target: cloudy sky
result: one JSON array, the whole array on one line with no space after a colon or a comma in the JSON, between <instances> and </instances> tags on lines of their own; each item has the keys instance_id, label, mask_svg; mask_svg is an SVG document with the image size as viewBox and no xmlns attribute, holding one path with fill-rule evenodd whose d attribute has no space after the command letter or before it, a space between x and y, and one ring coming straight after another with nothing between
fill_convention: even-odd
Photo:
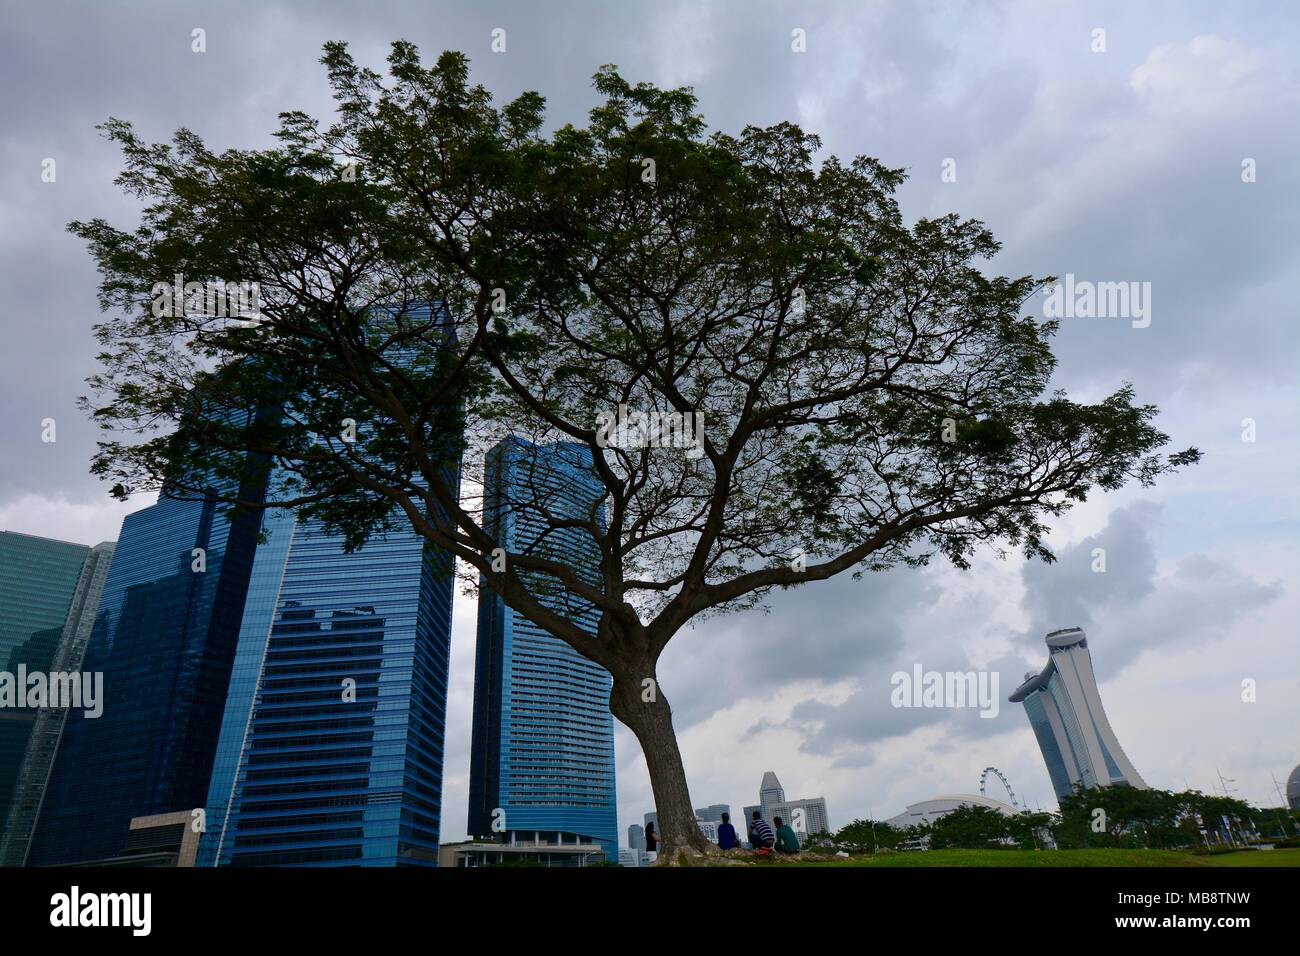
<instances>
[{"instance_id":1,"label":"cloudy sky","mask_svg":"<svg viewBox=\"0 0 1300 956\"><path fill-rule=\"evenodd\" d=\"M503 100L533 88L546 95L552 123L581 122L594 101L589 78L598 65L615 62L630 79L694 87L710 124L727 131L790 119L823 136L826 154L868 154L911 172L899 198L908 219L954 211L985 220L1005 247L991 269L1151 284L1151 320L1066 318L1057 340L1058 383L1078 399L1097 399L1125 380L1158 406L1174 447L1200 446L1205 461L1151 490L1129 490L1089 501L1054 526L1055 566L984 556L966 573L946 566L824 583L774 597L769 612L712 621L676 638L659 670L676 717L695 804L754 802L763 770L776 770L791 797L825 795L834 826L871 814L879 820L936 793L975 792L982 767L997 765L1030 805L1055 806L1048 778L1021 708L1004 701L1026 671L1042 667L1044 632L1073 624L1086 628L1108 714L1131 759L1152 786L1217 790L1220 771L1243 798L1277 802L1271 783L1300 761L1300 539L1297 535L1300 236L1300 23L1290 2L1252 4L1240 12L1220 3L538 3L2 2L0 17L0 281L7 303L0 335L0 528L90 543L115 538L123 514L150 502L116 505L86 472L95 436L74 405L94 367L95 270L82 245L63 230L69 219L102 216L129 224L136 210L111 184L119 159L93 128L110 115L129 119L155 140L185 124L218 148L269 146L278 111L299 108L324 117L332 105L317 57L325 40L346 39L360 61L380 69L391 40L411 39L431 58L448 47L470 55L474 76ZM461 602L454 626L443 837L464 833L474 643L472 604ZM1000 675L1000 713L892 708L889 676L918 664L927 670L992 669ZM644 762L633 736L620 728L617 740L620 828L652 808ZM40 441L44 418L56 419L57 441ZM493 29L505 29L506 51L491 52ZM192 52L194 29L206 30L206 53ZM806 31L806 53L792 51L793 30ZM1256 681L1255 702L1243 702L1242 681ZM1093 571L1095 548L1105 549L1105 573Z\"/></svg>"}]
</instances>

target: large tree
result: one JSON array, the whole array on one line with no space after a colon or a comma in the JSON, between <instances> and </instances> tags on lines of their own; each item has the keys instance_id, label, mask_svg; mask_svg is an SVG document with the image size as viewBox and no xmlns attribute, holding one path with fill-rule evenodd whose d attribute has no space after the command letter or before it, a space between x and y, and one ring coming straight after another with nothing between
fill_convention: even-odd
<instances>
[{"instance_id":1,"label":"large tree","mask_svg":"<svg viewBox=\"0 0 1300 956\"><path fill-rule=\"evenodd\" d=\"M1126 385L1093 405L1050 391L1052 325L1020 314L1048 279L989 277L978 266L999 247L982 223L950 215L906 224L893 194L905 175L870 158L818 158L819 140L787 122L730 135L708 131L691 91L628 83L610 66L594 75L600 100L585 126L544 130L543 98L530 91L498 109L453 51L426 68L412 44L393 43L387 77L355 64L343 43L327 44L323 58L338 107L328 126L299 112L283 113L277 148L215 152L185 129L169 145L144 142L127 122L111 119L104 128L125 154L120 186L144 200L140 226L127 232L98 219L69 227L88 242L101 270L103 367L85 404L110 432L92 466L123 496L166 483L171 494L218 497L240 508L295 507L360 543L393 523L408 523L507 604L612 674L611 712L638 736L647 762L666 850L702 849L666 697L655 668L668 642L698 615L750 607L781 588L943 556L961 568L984 541L1049 560L1044 523L1090 492L1153 479L1197 453L1159 454L1167 440ZM502 555L479 493L483 452L507 434L587 449L605 498L589 509L550 508L553 480L507 504L541 517L547 529L526 547ZM187 283L257 283L257 315L220 318L220 296L168 296L176 277ZM610 415L656 415L643 431L608 428ZM578 624L574 601L600 620L594 636ZM451 465L464 453L468 481L460 494Z\"/></svg>"}]
</instances>

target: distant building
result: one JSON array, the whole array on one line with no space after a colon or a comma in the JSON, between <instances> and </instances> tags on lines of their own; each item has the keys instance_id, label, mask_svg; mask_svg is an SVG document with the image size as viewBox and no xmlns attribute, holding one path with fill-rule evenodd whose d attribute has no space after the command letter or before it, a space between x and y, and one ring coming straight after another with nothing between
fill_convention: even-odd
<instances>
[{"instance_id":1,"label":"distant building","mask_svg":"<svg viewBox=\"0 0 1300 956\"><path fill-rule=\"evenodd\" d=\"M776 817L781 817L784 823L788 823L802 839L812 834L830 832L829 821L825 799L821 797L798 800L791 800L769 807L770 814L766 815L769 822Z\"/></svg>"},{"instance_id":2,"label":"distant building","mask_svg":"<svg viewBox=\"0 0 1300 956\"><path fill-rule=\"evenodd\" d=\"M619 850L619 865L626 867L639 867L649 865L648 855L644 849L640 849L628 848Z\"/></svg>"},{"instance_id":3,"label":"distant building","mask_svg":"<svg viewBox=\"0 0 1300 956\"><path fill-rule=\"evenodd\" d=\"M776 805L785 802L784 790L773 770L764 773L760 786L759 793L761 805L766 806Z\"/></svg>"},{"instance_id":4,"label":"distant building","mask_svg":"<svg viewBox=\"0 0 1300 956\"><path fill-rule=\"evenodd\" d=\"M654 824L656 831L658 832L657 813L653 812L645 813L643 819L647 829L650 824Z\"/></svg>"},{"instance_id":5,"label":"distant building","mask_svg":"<svg viewBox=\"0 0 1300 956\"><path fill-rule=\"evenodd\" d=\"M883 822L897 829L924 824L928 825L962 806L981 807L995 810L1007 816L1013 816L1018 812L1015 808L1003 802L980 795L955 794L938 796L909 805L904 812Z\"/></svg>"},{"instance_id":6,"label":"distant building","mask_svg":"<svg viewBox=\"0 0 1300 956\"><path fill-rule=\"evenodd\" d=\"M716 804L701 808L697 808L694 813L698 819L709 822L721 822L723 813L730 815L730 806L726 804Z\"/></svg>"},{"instance_id":7,"label":"distant building","mask_svg":"<svg viewBox=\"0 0 1300 956\"><path fill-rule=\"evenodd\" d=\"M746 833L754 810L759 810L770 825L775 817L779 816L794 829L801 839L813 834L831 831L825 797L818 797L792 800L786 799L784 790L774 772L769 771L764 774L759 790L760 804L756 806L747 806L744 810L744 825Z\"/></svg>"},{"instance_id":8,"label":"distant building","mask_svg":"<svg viewBox=\"0 0 1300 956\"><path fill-rule=\"evenodd\" d=\"M1288 807L1293 810L1300 810L1300 764L1289 775L1286 788L1286 794Z\"/></svg>"},{"instance_id":9,"label":"distant building","mask_svg":"<svg viewBox=\"0 0 1300 956\"><path fill-rule=\"evenodd\" d=\"M1147 786L1122 749L1102 707L1086 636L1082 629L1074 627L1050 632L1045 639L1049 653L1048 661L1039 674L1027 674L1024 682L1008 699L1023 704L1046 764L1057 798L1072 796L1076 787L1091 788L1123 783L1144 790Z\"/></svg>"},{"instance_id":10,"label":"distant building","mask_svg":"<svg viewBox=\"0 0 1300 956\"><path fill-rule=\"evenodd\" d=\"M645 850L646 846L644 831L643 826L636 824L631 824L628 828L628 847L635 850Z\"/></svg>"},{"instance_id":11,"label":"distant building","mask_svg":"<svg viewBox=\"0 0 1300 956\"><path fill-rule=\"evenodd\" d=\"M471 840L455 843L442 843L439 850L439 867L476 867L509 864L521 865L526 864L548 867L582 867L606 860L606 849L602 844L579 840L575 842L550 840L540 834L535 835L535 839L521 839L522 834L512 830L508 841ZM554 835L563 838L563 833Z\"/></svg>"},{"instance_id":12,"label":"distant building","mask_svg":"<svg viewBox=\"0 0 1300 956\"><path fill-rule=\"evenodd\" d=\"M11 532L0 532L0 670L17 675L19 668L53 674L79 673L114 550L113 542L91 547ZM69 709L49 706L38 708L7 708L0 716L0 866L23 866Z\"/></svg>"},{"instance_id":13,"label":"distant building","mask_svg":"<svg viewBox=\"0 0 1300 956\"><path fill-rule=\"evenodd\" d=\"M708 821L702 820L697 817L696 822L701 832L710 843L718 844L718 829L719 823L716 821Z\"/></svg>"}]
</instances>

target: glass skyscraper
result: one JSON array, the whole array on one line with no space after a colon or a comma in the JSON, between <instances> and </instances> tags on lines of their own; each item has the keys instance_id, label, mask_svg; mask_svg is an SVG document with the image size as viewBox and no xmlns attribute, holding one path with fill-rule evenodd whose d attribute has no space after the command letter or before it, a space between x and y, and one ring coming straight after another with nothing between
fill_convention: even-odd
<instances>
[{"instance_id":1,"label":"glass skyscraper","mask_svg":"<svg viewBox=\"0 0 1300 956\"><path fill-rule=\"evenodd\" d=\"M206 805L207 828L199 845L199 866L436 866L438 860L454 566L448 554L433 547L404 520L349 554L342 535L326 532L320 522L284 512L270 512L255 560ZM450 409L437 418L449 444L448 485L458 489L462 415ZM372 315L377 328L401 313L406 321L438 323L441 312L429 304L409 303L402 309L380 306ZM388 359L411 370L426 368L412 349L394 349ZM442 325L445 348L452 345L449 326Z\"/></svg>"},{"instance_id":2,"label":"glass skyscraper","mask_svg":"<svg viewBox=\"0 0 1300 956\"><path fill-rule=\"evenodd\" d=\"M454 575L449 559L409 528L373 538L353 554L344 552L342 536L326 533L318 523L275 512L267 516L264 540L257 553L207 804L207 828L200 845L199 864L239 866L436 865L439 845L444 730Z\"/></svg>"},{"instance_id":3,"label":"glass skyscraper","mask_svg":"<svg viewBox=\"0 0 1300 956\"><path fill-rule=\"evenodd\" d=\"M1085 633L1081 628L1065 628L1046 635L1049 659L1041 673L1026 675L1025 682L1008 698L1012 702L1022 702L1043 756L1056 795L1060 798L1072 795L1077 787L1090 788L1120 783L1146 789L1145 783L1123 751L1102 707Z\"/></svg>"},{"instance_id":4,"label":"glass skyscraper","mask_svg":"<svg viewBox=\"0 0 1300 956\"><path fill-rule=\"evenodd\" d=\"M617 860L617 837L613 720L608 706L612 680L607 671L510 608L483 582L480 589L468 825L472 836L519 841L600 842L608 859ZM576 528L550 529L544 517L602 522L604 490L594 474L589 449L568 441L539 446L512 436L491 449L486 463L484 521L488 534L511 554L527 553L559 559L593 580L597 557L591 536ZM599 615L593 606L534 574L525 579L541 601L594 635Z\"/></svg>"},{"instance_id":5,"label":"glass skyscraper","mask_svg":"<svg viewBox=\"0 0 1300 956\"><path fill-rule=\"evenodd\" d=\"M66 626L71 622L75 631L78 615L84 608L90 578L78 594L88 560L100 553L88 546L0 530L0 669L17 681L20 669L47 674L54 669ZM0 846L9 835L8 819L24 759L41 711L36 707L0 706Z\"/></svg>"},{"instance_id":6,"label":"glass skyscraper","mask_svg":"<svg viewBox=\"0 0 1300 956\"><path fill-rule=\"evenodd\" d=\"M19 665L57 675L78 675L115 547L110 541L91 547L0 531L0 647L12 645L10 652L0 651L4 669L15 676ZM46 707L0 712L0 866L21 866L25 862L36 817L39 810L69 708L51 699ZM53 654L47 656L47 638L54 629L43 626L60 615L64 615ZM29 639L13 645L12 641L34 626ZM70 592L66 587L69 580L75 581ZM80 565L74 580L71 569Z\"/></svg>"},{"instance_id":7,"label":"glass skyscraper","mask_svg":"<svg viewBox=\"0 0 1300 956\"><path fill-rule=\"evenodd\" d=\"M132 817L203 808L261 516L245 512L232 521L218 504L173 499L163 494L158 503L128 516L124 521L81 669L103 673L103 714L96 719L68 718L36 825L28 858L29 865L51 865L110 859L124 848Z\"/></svg>"}]
</instances>

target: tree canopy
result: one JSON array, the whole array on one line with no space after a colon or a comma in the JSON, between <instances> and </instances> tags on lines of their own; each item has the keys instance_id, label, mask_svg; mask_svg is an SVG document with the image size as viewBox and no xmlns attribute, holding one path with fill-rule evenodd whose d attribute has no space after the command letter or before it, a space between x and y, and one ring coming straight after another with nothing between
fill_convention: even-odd
<instances>
[{"instance_id":1,"label":"tree canopy","mask_svg":"<svg viewBox=\"0 0 1300 956\"><path fill-rule=\"evenodd\" d=\"M343 43L327 44L323 58L337 106L332 122L284 112L275 148L214 151L184 128L167 144L150 144L120 118L103 126L125 157L119 185L144 203L139 227L125 231L100 220L72 223L101 267L102 363L85 404L109 431L92 466L121 496L167 484L172 494L216 495L242 507L293 507L345 533L353 546L394 523L409 524L510 605L612 672L612 708L645 746L666 837L696 844L666 699L641 692L667 642L697 615L749 607L777 588L944 556L962 568L983 542L1051 561L1046 522L1094 490L1149 483L1198 452L1162 453L1166 438L1128 384L1090 405L1051 390L1053 324L1021 314L1026 300L1051 278L989 276L980 267L999 247L983 223L950 215L906 223L894 195L905 174L870 158L822 156L819 138L790 123L710 132L691 91L630 82L606 65L593 78L600 100L585 125L545 130L544 99L532 91L498 107L454 51L426 67L412 43L393 43L386 77L356 64ZM604 497L589 514L548 516L557 529L582 536L594 559L586 570L540 547L492 560L497 543L483 525L482 453L509 434L588 448ZM557 591L578 596L601 616L594 639L547 597ZM221 310L218 289L255 289L255 309ZM463 457L467 479L463 493L452 476ZM545 511L541 495L511 505Z\"/></svg>"}]
</instances>

